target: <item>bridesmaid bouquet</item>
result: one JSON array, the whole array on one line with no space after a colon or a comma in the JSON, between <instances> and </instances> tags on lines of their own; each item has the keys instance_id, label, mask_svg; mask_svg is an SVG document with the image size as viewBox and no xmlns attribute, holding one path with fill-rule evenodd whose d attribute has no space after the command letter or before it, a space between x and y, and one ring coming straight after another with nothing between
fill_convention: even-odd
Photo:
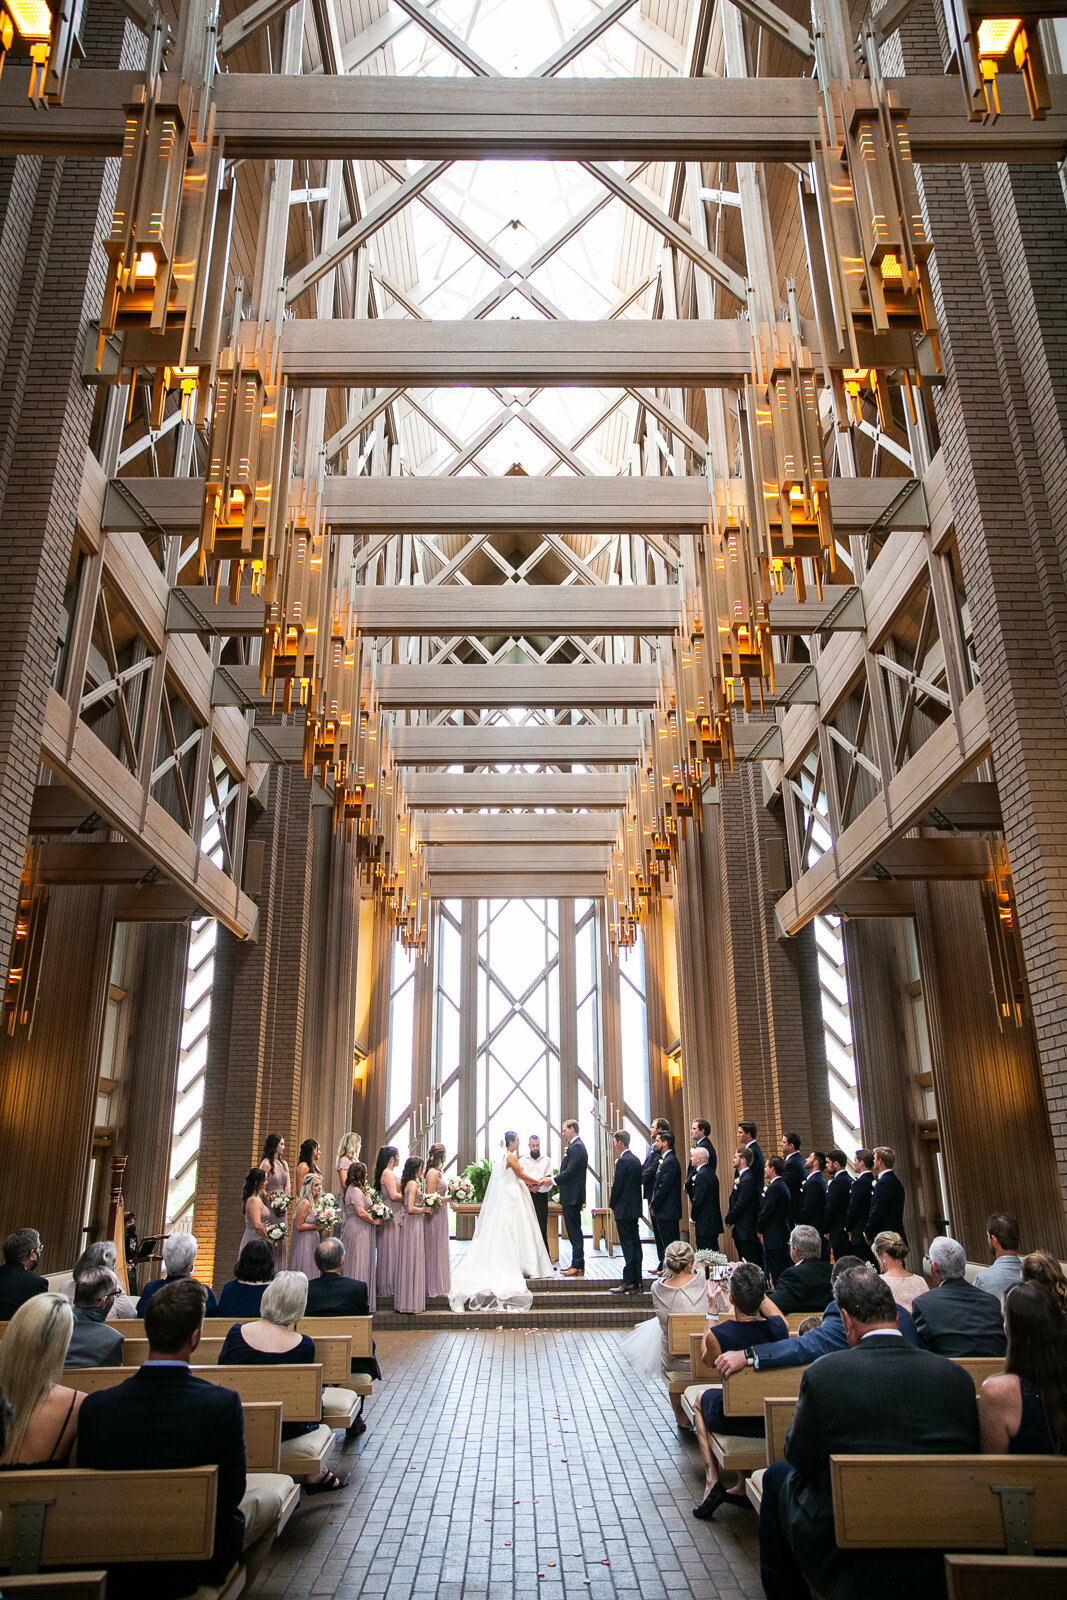
<instances>
[{"instance_id":1,"label":"bridesmaid bouquet","mask_svg":"<svg viewBox=\"0 0 1067 1600\"><path fill-rule=\"evenodd\" d=\"M459 1203L472 1203L475 1198L475 1188L470 1179L464 1176L448 1178L446 1185L446 1193L448 1198Z\"/></svg>"},{"instance_id":2,"label":"bridesmaid bouquet","mask_svg":"<svg viewBox=\"0 0 1067 1600\"><path fill-rule=\"evenodd\" d=\"M444 1198L439 1192L425 1193L421 1195L420 1202L423 1207L432 1214L437 1212L444 1203Z\"/></svg>"},{"instance_id":3,"label":"bridesmaid bouquet","mask_svg":"<svg viewBox=\"0 0 1067 1600\"><path fill-rule=\"evenodd\" d=\"M291 1196L281 1192L276 1192L270 1197L268 1204L271 1211L282 1218L291 1206Z\"/></svg>"},{"instance_id":4,"label":"bridesmaid bouquet","mask_svg":"<svg viewBox=\"0 0 1067 1600\"><path fill-rule=\"evenodd\" d=\"M383 1223L393 1220L393 1212L391 1206L379 1195L375 1194L369 1197L368 1209L371 1216L377 1221Z\"/></svg>"},{"instance_id":5,"label":"bridesmaid bouquet","mask_svg":"<svg viewBox=\"0 0 1067 1600\"><path fill-rule=\"evenodd\" d=\"M276 1243L284 1240L287 1236L287 1228L285 1222L278 1222L267 1225L266 1232L267 1239L272 1243Z\"/></svg>"},{"instance_id":6,"label":"bridesmaid bouquet","mask_svg":"<svg viewBox=\"0 0 1067 1600\"><path fill-rule=\"evenodd\" d=\"M325 1224L328 1228L334 1226L340 1219L340 1213L336 1198L333 1194L325 1192L315 1210L316 1217L319 1222Z\"/></svg>"}]
</instances>

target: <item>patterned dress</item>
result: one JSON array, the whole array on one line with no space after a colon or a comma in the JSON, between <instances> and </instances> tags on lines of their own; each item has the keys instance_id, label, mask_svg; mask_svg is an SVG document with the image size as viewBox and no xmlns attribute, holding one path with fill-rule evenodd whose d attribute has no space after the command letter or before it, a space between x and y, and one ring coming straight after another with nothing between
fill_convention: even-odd
<instances>
[{"instance_id":1,"label":"patterned dress","mask_svg":"<svg viewBox=\"0 0 1067 1600\"><path fill-rule=\"evenodd\" d=\"M368 1291L369 1310L373 1314L376 1308L376 1249L377 1235L384 1230L358 1216L356 1208L369 1209L368 1195L356 1187L345 1189L342 1204L344 1218L341 1237L345 1252L344 1272L346 1276L364 1282ZM394 1226L388 1222L384 1228Z\"/></svg>"}]
</instances>

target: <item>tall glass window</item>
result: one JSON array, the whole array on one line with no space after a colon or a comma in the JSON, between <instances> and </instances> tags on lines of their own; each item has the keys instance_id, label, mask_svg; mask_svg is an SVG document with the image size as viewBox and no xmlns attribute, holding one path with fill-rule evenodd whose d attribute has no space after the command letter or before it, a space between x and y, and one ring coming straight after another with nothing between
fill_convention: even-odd
<instances>
[{"instance_id":1,"label":"tall glass window","mask_svg":"<svg viewBox=\"0 0 1067 1600\"><path fill-rule=\"evenodd\" d=\"M514 1129L524 1138L536 1130L552 1155L559 1139L560 1081L559 903L555 901L480 901L478 921L478 1022L475 1141L480 1154L495 1154L506 1130Z\"/></svg>"}]
</instances>

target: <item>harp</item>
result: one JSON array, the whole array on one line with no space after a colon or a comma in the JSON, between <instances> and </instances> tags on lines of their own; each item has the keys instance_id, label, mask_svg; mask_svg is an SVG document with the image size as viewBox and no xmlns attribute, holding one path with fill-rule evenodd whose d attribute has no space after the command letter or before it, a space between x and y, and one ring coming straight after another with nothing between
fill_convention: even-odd
<instances>
[{"instance_id":1,"label":"harp","mask_svg":"<svg viewBox=\"0 0 1067 1600\"><path fill-rule=\"evenodd\" d=\"M123 1184L127 1156L114 1156L111 1165L111 1184L106 1233L106 1237L114 1243L116 1253L114 1269L120 1281L124 1293L129 1294L129 1287L126 1258L124 1201L123 1194Z\"/></svg>"}]
</instances>

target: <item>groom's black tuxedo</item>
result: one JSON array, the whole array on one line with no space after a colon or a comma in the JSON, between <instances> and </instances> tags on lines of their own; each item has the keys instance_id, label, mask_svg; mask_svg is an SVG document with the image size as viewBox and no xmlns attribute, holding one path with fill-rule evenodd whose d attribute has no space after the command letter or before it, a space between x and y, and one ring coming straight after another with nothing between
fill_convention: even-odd
<instances>
[{"instance_id":1,"label":"groom's black tuxedo","mask_svg":"<svg viewBox=\"0 0 1067 1600\"><path fill-rule=\"evenodd\" d=\"M586 1200L586 1182L588 1163L587 1151L580 1138L575 1137L567 1147L557 1179L557 1183L564 1222L571 1247L571 1268L584 1273L584 1243L581 1220L581 1212Z\"/></svg>"},{"instance_id":2,"label":"groom's black tuxedo","mask_svg":"<svg viewBox=\"0 0 1067 1600\"><path fill-rule=\"evenodd\" d=\"M642 1276L639 1222L642 1206L642 1173L641 1164L635 1154L627 1148L618 1159L608 1204L615 1217L617 1230L624 1257L623 1282L634 1287L640 1286Z\"/></svg>"}]
</instances>

